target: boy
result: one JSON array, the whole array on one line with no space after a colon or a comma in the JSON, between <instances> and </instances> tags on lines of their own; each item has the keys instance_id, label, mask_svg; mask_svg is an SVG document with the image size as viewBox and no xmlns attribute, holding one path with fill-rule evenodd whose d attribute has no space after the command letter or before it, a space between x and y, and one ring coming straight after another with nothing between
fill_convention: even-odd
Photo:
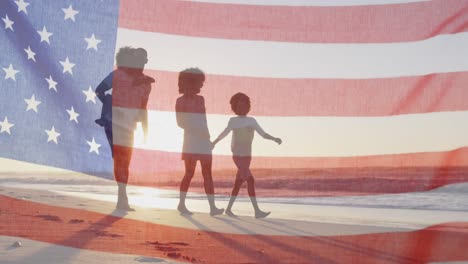
<instances>
[{"instance_id":1,"label":"boy","mask_svg":"<svg viewBox=\"0 0 468 264\"><path fill-rule=\"evenodd\" d=\"M283 142L280 138L276 138L266 133L259 125L253 117L247 117L247 115L250 110L250 99L246 94L238 93L231 97L230 103L232 110L237 116L230 119L227 127L218 137L213 143L213 147L233 130L231 146L231 150L233 154L233 160L238 169L231 197L227 208L225 212L229 216L234 217L236 216L231 209L241 187L244 181L247 181L248 193L255 211L255 218L264 218L270 214L270 212L264 212L259 209L255 193L254 179L250 169L252 147L252 143L254 136L254 130L264 138L274 141L279 144Z\"/></svg>"}]
</instances>

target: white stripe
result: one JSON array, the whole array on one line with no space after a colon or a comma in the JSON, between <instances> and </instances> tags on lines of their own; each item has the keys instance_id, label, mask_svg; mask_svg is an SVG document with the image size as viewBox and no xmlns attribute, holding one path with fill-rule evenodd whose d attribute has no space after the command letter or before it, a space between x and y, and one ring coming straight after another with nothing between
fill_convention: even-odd
<instances>
[{"instance_id":1,"label":"white stripe","mask_svg":"<svg viewBox=\"0 0 468 264\"><path fill-rule=\"evenodd\" d=\"M277 6L351 6L374 5L399 4L402 3L425 2L430 0L187 0L185 1L196 2L223 4L221 3L229 4L256 5Z\"/></svg>"},{"instance_id":2,"label":"white stripe","mask_svg":"<svg viewBox=\"0 0 468 264\"><path fill-rule=\"evenodd\" d=\"M253 145L253 156L306 157L328 157L359 156L391 154L444 151L452 150L461 147L468 146L468 111L462 112L447 112L379 117L256 117L257 121L266 132L274 136L282 138L284 143L280 146L257 135ZM149 111L149 133L146 145L141 142L141 131L137 132L135 145L139 148L174 152L182 152L183 131L176 124L175 112ZM213 141L226 126L230 116L210 114L207 118ZM214 154L231 155L230 146L230 135L214 149ZM123 142L114 133L114 142L120 145L129 145ZM114 117L115 122L119 121Z\"/></svg>"},{"instance_id":3,"label":"white stripe","mask_svg":"<svg viewBox=\"0 0 468 264\"><path fill-rule=\"evenodd\" d=\"M442 35L422 41L402 43L366 44L334 44L294 43L263 41L233 40L180 36L118 28L117 47L127 46L142 47L148 51L149 61L146 68L179 72L188 67L198 67L208 73L225 75L288 78L336 78L359 79L423 75L435 73L464 71L468 70L468 33L462 33L450 35Z\"/></svg>"}]
</instances>

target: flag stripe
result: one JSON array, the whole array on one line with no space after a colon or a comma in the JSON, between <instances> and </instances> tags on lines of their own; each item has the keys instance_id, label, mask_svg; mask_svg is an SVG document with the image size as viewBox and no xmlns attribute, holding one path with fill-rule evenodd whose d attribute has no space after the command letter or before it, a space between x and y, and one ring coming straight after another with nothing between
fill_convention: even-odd
<instances>
[{"instance_id":1,"label":"flag stripe","mask_svg":"<svg viewBox=\"0 0 468 264\"><path fill-rule=\"evenodd\" d=\"M253 157L251 169L256 181L257 195L272 197L344 196L410 192L430 190L447 184L467 182L468 178L467 168L468 152L467 147L451 151L443 152L390 155L359 157L325 158L292 158L270 157ZM130 184L146 186L178 189L182 177L184 173L184 166L179 153L134 149L130 169ZM236 173L236 168L230 156L213 155L213 175L217 193L230 193ZM58 169L25 163L14 165L11 160L0 160L1 166L0 170L6 175L12 175L10 169L20 165L23 171L38 175L44 174L61 175L69 173ZM192 181L191 191L203 193L202 177L196 176ZM102 173L98 169L85 172L91 175ZM107 145L100 149L102 155L109 151Z\"/></svg>"},{"instance_id":2,"label":"flag stripe","mask_svg":"<svg viewBox=\"0 0 468 264\"><path fill-rule=\"evenodd\" d=\"M432 74L424 76L357 80L349 79L293 79L242 77L222 75L207 74L205 83L201 93L204 97L208 113L216 114L232 114L229 102L231 96L238 92L244 92L250 96L252 104L250 115L273 116L381 116L418 113L468 110L468 105L465 100L466 86L468 82L468 72ZM175 102L178 96L178 72L172 72L152 70L145 70L146 74L156 79L147 107L152 110L169 111L174 111ZM132 108L139 108L129 101L121 100L117 106Z\"/></svg>"},{"instance_id":3,"label":"flag stripe","mask_svg":"<svg viewBox=\"0 0 468 264\"><path fill-rule=\"evenodd\" d=\"M379 5L398 4L402 3L425 2L431 0L381 0L377 1L373 0L315 0L187 0L193 2L209 3L226 4L231 4L254 5L279 6L300 6L304 7L309 6L339 6L372 5Z\"/></svg>"},{"instance_id":4,"label":"flag stripe","mask_svg":"<svg viewBox=\"0 0 468 264\"><path fill-rule=\"evenodd\" d=\"M261 40L293 42L340 43L370 43L401 42L421 40L440 34L450 34L466 31L468 27L467 20L468 14L466 0L441 0L382 5L375 1L378 5L356 6L335 6L331 7L315 6L261 6L241 4L219 4L185 1L122 0L119 17L119 26L124 28L188 36L233 39Z\"/></svg>"},{"instance_id":5,"label":"flag stripe","mask_svg":"<svg viewBox=\"0 0 468 264\"><path fill-rule=\"evenodd\" d=\"M298 197L319 196L324 195L331 196L364 195L424 191L455 183L468 182L468 148L463 148L452 151L359 157L313 158L253 157L251 167L252 172L256 180L257 196L279 197L291 196ZM158 187L178 188L184 173L184 166L179 153L155 151L135 148L133 152L130 169L129 184ZM230 156L213 155L213 176L217 191L221 188L228 192L232 188L236 173L236 168ZM191 191L203 192L202 177L193 177Z\"/></svg>"},{"instance_id":6,"label":"flag stripe","mask_svg":"<svg viewBox=\"0 0 468 264\"><path fill-rule=\"evenodd\" d=\"M261 156L294 157L333 157L374 155L442 151L446 151L462 147L468 146L468 126L466 122L468 118L468 112L440 112L436 113L377 117L268 117L262 116L256 117L257 122L266 132L283 139L284 143L278 152L279 147L271 141L264 140L259 136L254 142L252 155L256 157ZM135 145L141 148L174 152L178 152L182 150L183 131L176 124L175 112L148 111L148 138L147 143L143 144L137 140ZM208 114L207 118L211 135L213 141L227 126L230 116ZM128 126L127 118L135 115L136 110L115 107L113 111L113 121L116 126ZM224 155L231 155L229 135L215 149L214 153ZM114 130L114 143L129 147L133 144L128 141L126 136L120 136L120 130ZM181 113L188 124L204 119L203 114L189 113ZM200 150L199 154L205 154L204 150Z\"/></svg>"},{"instance_id":7,"label":"flag stripe","mask_svg":"<svg viewBox=\"0 0 468 264\"><path fill-rule=\"evenodd\" d=\"M0 196L2 213L0 217L0 235L17 236L60 245L106 252L114 252L164 257L167 252L156 246L162 241L179 242L183 241L187 246L177 247L182 256L194 257L198 261L216 263L221 259L234 262L251 262L272 263L276 260L286 260L297 263L314 262L328 262L349 263L358 258L361 263L400 262L418 262L468 260L465 242L468 238L468 224L464 222L454 223L443 223L420 230L408 232L396 232L346 236L316 237L295 236L249 235L228 234L171 227L75 209L47 205ZM190 222L201 228L205 228L205 224L189 218ZM84 220L79 224L69 224L74 219ZM125 247L122 247L122 239L125 239ZM211 245L203 247L192 245ZM26 225L29 232L24 232ZM53 221L47 219L60 219Z\"/></svg>"},{"instance_id":8,"label":"flag stripe","mask_svg":"<svg viewBox=\"0 0 468 264\"><path fill-rule=\"evenodd\" d=\"M341 169L346 168L351 170L355 168L359 169L364 168L394 168L421 167L434 168L459 167L468 166L468 147L448 151L436 152L415 153L384 155L363 156L353 157L253 157L251 167L255 169L280 169L293 170L294 168L301 169L311 169L336 168ZM132 166L135 171L146 171L151 176L153 172L172 171L183 171L184 166L180 153L135 148L132 157ZM235 166L230 155L213 155L213 169L217 170L230 168L235 169Z\"/></svg>"},{"instance_id":9,"label":"flag stripe","mask_svg":"<svg viewBox=\"0 0 468 264\"><path fill-rule=\"evenodd\" d=\"M462 33L451 35L441 35L425 40L416 42L385 44L335 44L291 43L214 39L171 35L118 28L117 37L117 47L127 46L142 47L146 49L149 55L148 69L178 72L188 67L198 67L210 74L259 77L294 78L363 79L423 75L435 73L468 71L468 65L468 49L463 48L468 45L468 33Z\"/></svg>"}]
</instances>

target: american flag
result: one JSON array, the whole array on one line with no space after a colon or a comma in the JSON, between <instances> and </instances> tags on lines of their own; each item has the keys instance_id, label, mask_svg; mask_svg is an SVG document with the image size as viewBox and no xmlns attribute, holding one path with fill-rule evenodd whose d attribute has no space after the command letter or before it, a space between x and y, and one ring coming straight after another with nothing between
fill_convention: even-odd
<instances>
[{"instance_id":1,"label":"american flag","mask_svg":"<svg viewBox=\"0 0 468 264\"><path fill-rule=\"evenodd\" d=\"M109 179L113 178L113 160L103 129L95 124L102 107L94 92L98 84L113 70L116 51L125 46L147 49L149 60L143 73L156 79L148 103L149 133L147 142L142 141L141 131L136 131L129 184L176 189L183 175L183 163L180 159L183 133L177 126L174 110L179 72L190 67L198 67L206 73L206 80L201 93L205 99L208 123L212 139L224 129L231 114L229 98L238 91L248 94L252 102L251 114L266 131L282 138L284 142L280 148L260 139L254 140L252 168L260 197L297 199L324 196L360 196L370 200L386 194L428 191L451 184L462 184L468 180L468 111L468 34L468 1L464 0L237 0L174 1L170 0L70 1L40 0L1 0L0 5L1 27L0 84L0 164L18 161ZM0 235L20 237L81 249L177 259L181 261L220 263L418 263L468 260L468 218L463 211L458 216L434 217L433 224L416 229L386 230L369 229L351 234L338 229L316 236L308 229L316 219L280 225L273 220L253 225L259 229L249 230L237 222L228 223L238 231L212 229L208 224L190 220L190 228L169 222L162 224L129 217L119 218L104 213L16 199L2 193L0 209ZM229 193L235 172L228 139L214 149L213 174L217 193ZM89 226L64 227L67 221L50 221L49 214L71 220L85 219ZM191 190L203 193L198 177ZM122 109L133 111L133 105L118 105ZM89 229L101 234L90 238ZM23 167L14 167L14 173L22 173ZM26 231L18 227L23 224L31 226ZM321 229L338 227L324 224Z\"/></svg>"},{"instance_id":2,"label":"american flag","mask_svg":"<svg viewBox=\"0 0 468 264\"><path fill-rule=\"evenodd\" d=\"M2 102L1 106L2 122L1 157L8 158L84 172L98 172L109 175L112 169L111 156L103 147L105 140L102 130L94 122L98 115L100 106L94 93L95 85L113 69L118 17L118 7L105 2L73 2L43 1L38 2L12 1L1 1L2 19L4 23L1 46L3 52L1 61L4 77L1 84Z\"/></svg>"}]
</instances>

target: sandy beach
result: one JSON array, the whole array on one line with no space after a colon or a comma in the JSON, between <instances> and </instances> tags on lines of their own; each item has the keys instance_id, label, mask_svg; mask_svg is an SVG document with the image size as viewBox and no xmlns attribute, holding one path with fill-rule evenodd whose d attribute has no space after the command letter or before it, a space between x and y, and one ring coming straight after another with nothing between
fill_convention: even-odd
<instances>
[{"instance_id":1,"label":"sandy beach","mask_svg":"<svg viewBox=\"0 0 468 264\"><path fill-rule=\"evenodd\" d=\"M1 263L5 264L28 263L40 264L61 263L87 263L91 264L114 263L152 263L171 264L182 263L177 261L161 258L157 258L126 254L107 253L81 249L57 245L18 237L0 236L0 252ZM14 242L21 241L22 247L15 247Z\"/></svg>"},{"instance_id":2,"label":"sandy beach","mask_svg":"<svg viewBox=\"0 0 468 264\"><path fill-rule=\"evenodd\" d=\"M407 263L459 261L468 260L466 249L468 238L468 211L465 204L467 184L450 185L430 192L373 196L317 197L298 199L271 197L262 197L260 203L262 209L273 212L269 218L258 220L252 217L253 211L247 197L241 197L233 209L240 217L232 218L225 216L209 217L208 205L203 194L189 193L188 207L196 213L190 217L182 217L175 209L177 202L177 194L174 190L129 186L130 203L137 211L125 213L114 209L116 185L112 181L76 173L43 175L28 174L4 175L0 178L0 214L1 256L9 263L92 263L102 260L106 263L170 263L174 262L219 263L347 263L358 260L362 263ZM228 197L220 195L216 202L222 207L226 206ZM12 246L15 241L21 241L24 246L17 248ZM425 241L414 245L415 239Z\"/></svg>"},{"instance_id":3,"label":"sandy beach","mask_svg":"<svg viewBox=\"0 0 468 264\"><path fill-rule=\"evenodd\" d=\"M468 264L468 0L68 0L0 0L0 68L0 264L112 264L171 263L246 264Z\"/></svg>"}]
</instances>

